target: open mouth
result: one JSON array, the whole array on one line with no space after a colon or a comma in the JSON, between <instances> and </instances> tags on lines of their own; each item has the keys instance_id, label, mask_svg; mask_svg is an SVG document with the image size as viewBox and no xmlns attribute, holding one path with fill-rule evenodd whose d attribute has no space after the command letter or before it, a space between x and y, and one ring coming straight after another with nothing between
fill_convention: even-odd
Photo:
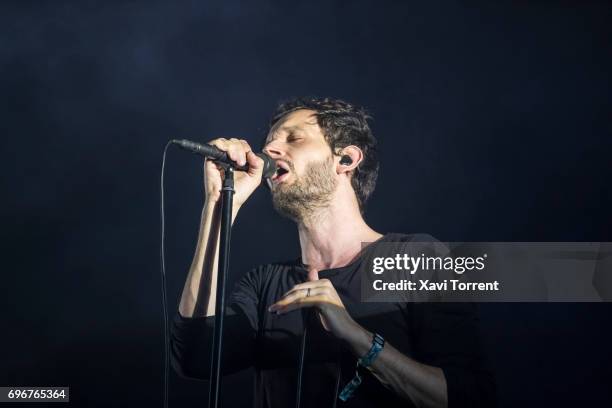
<instances>
[{"instance_id":1,"label":"open mouth","mask_svg":"<svg viewBox=\"0 0 612 408\"><path fill-rule=\"evenodd\" d=\"M279 183L285 180L289 175L290 170L289 169L289 165L286 163L282 161L278 161L276 162L277 168L277 170L271 179L272 183Z\"/></svg>"}]
</instances>

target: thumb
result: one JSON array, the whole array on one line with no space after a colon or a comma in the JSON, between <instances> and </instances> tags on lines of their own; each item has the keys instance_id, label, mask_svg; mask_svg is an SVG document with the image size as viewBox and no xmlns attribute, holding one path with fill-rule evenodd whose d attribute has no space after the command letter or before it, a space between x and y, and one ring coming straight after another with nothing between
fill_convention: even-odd
<instances>
[{"instance_id":1,"label":"thumb","mask_svg":"<svg viewBox=\"0 0 612 408\"><path fill-rule=\"evenodd\" d=\"M308 274L308 281L315 281L319 280L318 270L314 269L309 269Z\"/></svg>"}]
</instances>

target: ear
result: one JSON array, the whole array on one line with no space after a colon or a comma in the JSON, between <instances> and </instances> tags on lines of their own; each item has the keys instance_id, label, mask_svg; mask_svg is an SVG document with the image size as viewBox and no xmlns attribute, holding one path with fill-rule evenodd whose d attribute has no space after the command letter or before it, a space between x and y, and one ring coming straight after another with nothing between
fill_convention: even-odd
<instances>
[{"instance_id":1,"label":"ear","mask_svg":"<svg viewBox=\"0 0 612 408\"><path fill-rule=\"evenodd\" d=\"M344 173L349 174L360 164L363 159L363 154L362 150L358 146L350 145L340 150L336 156L335 160L336 162L336 170L338 175Z\"/></svg>"}]
</instances>

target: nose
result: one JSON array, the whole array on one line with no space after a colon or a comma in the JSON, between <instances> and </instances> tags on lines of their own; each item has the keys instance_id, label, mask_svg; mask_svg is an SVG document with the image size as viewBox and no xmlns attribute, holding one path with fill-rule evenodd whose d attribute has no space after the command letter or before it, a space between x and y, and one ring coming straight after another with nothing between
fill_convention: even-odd
<instances>
[{"instance_id":1,"label":"nose","mask_svg":"<svg viewBox=\"0 0 612 408\"><path fill-rule=\"evenodd\" d=\"M281 158L284 154L281 149L280 149L272 143L267 144L263 149L264 154L265 153L272 158L275 159Z\"/></svg>"}]
</instances>

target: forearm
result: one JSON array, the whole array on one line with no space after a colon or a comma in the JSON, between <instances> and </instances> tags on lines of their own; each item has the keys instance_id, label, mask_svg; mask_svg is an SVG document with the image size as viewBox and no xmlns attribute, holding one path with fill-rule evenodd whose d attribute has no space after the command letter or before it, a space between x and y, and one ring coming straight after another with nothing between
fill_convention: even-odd
<instances>
[{"instance_id":1,"label":"forearm","mask_svg":"<svg viewBox=\"0 0 612 408\"><path fill-rule=\"evenodd\" d=\"M219 245L220 221L220 201L211 203L206 201L202 213L197 243L193 259L189 269L181 297L179 308L180 315L184 317L193 317L214 316L215 312L217 277L217 272ZM239 208L233 208L232 223L237 214Z\"/></svg>"},{"instance_id":2,"label":"forearm","mask_svg":"<svg viewBox=\"0 0 612 408\"><path fill-rule=\"evenodd\" d=\"M211 359L211 352L214 330L214 316L198 318L184 318L180 316L175 316L171 326L170 351L171 363L176 372L183 377L202 379L209 379ZM223 361L222 366L224 375L244 369L253 365L255 334L246 316L236 307L228 304L224 324Z\"/></svg>"},{"instance_id":3,"label":"forearm","mask_svg":"<svg viewBox=\"0 0 612 408\"><path fill-rule=\"evenodd\" d=\"M406 400L410 400L418 407L447 407L447 386L445 377L442 369L420 363L401 353L387 342L383 349L375 360L370 368L373 374L386 386ZM353 328L345 339L349 344L358 359L369 351L372 344L373 334L369 332L356 323Z\"/></svg>"}]
</instances>

